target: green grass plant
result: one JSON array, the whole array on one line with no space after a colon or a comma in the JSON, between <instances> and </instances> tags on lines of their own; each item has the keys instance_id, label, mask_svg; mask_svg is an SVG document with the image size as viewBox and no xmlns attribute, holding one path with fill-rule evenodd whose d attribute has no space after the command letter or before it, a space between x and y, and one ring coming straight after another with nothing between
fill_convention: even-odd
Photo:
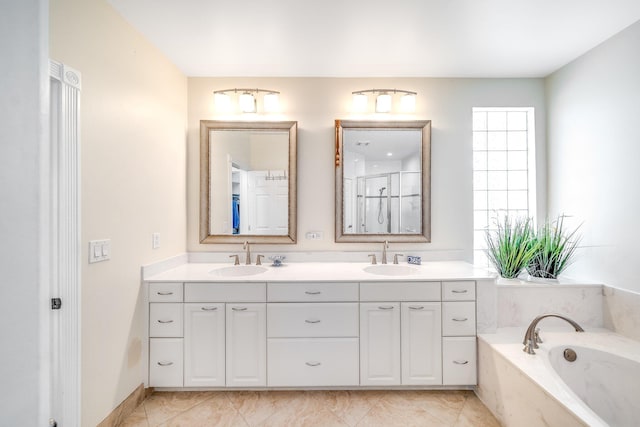
<instances>
[{"instance_id":1,"label":"green grass plant","mask_svg":"<svg viewBox=\"0 0 640 427\"><path fill-rule=\"evenodd\" d=\"M571 263L580 239L577 233L579 227L571 231L565 230L564 223L565 215L561 215L553 222L546 221L544 225L538 230L536 237L537 243L537 250L527 265L526 269L529 274L534 277L548 279L557 279L558 275L564 271Z\"/></svg>"},{"instance_id":2,"label":"green grass plant","mask_svg":"<svg viewBox=\"0 0 640 427\"><path fill-rule=\"evenodd\" d=\"M535 232L530 218L518 218L511 220L506 214L503 221L496 221L497 230L487 230L486 234L487 250L487 255L489 260L501 277L508 278L516 278L520 273L530 262L532 258L537 252L537 242L535 238Z\"/></svg>"}]
</instances>

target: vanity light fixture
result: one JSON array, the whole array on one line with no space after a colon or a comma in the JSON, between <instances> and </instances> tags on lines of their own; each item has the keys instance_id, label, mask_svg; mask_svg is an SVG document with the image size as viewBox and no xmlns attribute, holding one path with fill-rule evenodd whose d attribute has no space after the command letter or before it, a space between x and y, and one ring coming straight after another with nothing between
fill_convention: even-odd
<instances>
[{"instance_id":1,"label":"vanity light fixture","mask_svg":"<svg viewBox=\"0 0 640 427\"><path fill-rule=\"evenodd\" d=\"M257 98L260 93L265 93L262 100L262 106L265 112L269 113L278 111L279 105L279 91L255 88L235 88L231 89L227 89L214 91L214 99L217 112L232 112L231 94L239 94L237 98L238 106L242 113L256 113L258 104Z\"/></svg>"},{"instance_id":2,"label":"vanity light fixture","mask_svg":"<svg viewBox=\"0 0 640 427\"><path fill-rule=\"evenodd\" d=\"M416 100L417 92L398 89L370 89L366 90L356 91L352 92L353 98L353 112L362 113L366 112L368 104L368 100L367 93L377 94L375 110L376 113L391 113L393 106L393 95L398 94L402 94L400 101L401 113L411 113L415 112Z\"/></svg>"}]
</instances>

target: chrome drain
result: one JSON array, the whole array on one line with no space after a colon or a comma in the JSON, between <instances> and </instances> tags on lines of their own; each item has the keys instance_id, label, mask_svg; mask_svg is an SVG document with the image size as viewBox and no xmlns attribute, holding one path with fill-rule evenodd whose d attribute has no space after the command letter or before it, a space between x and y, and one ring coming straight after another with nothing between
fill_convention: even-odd
<instances>
[{"instance_id":1,"label":"chrome drain","mask_svg":"<svg viewBox=\"0 0 640 427\"><path fill-rule=\"evenodd\" d=\"M577 359L577 355L575 351L574 350L570 348L566 348L563 353L565 360L567 360L569 362L573 362Z\"/></svg>"}]
</instances>

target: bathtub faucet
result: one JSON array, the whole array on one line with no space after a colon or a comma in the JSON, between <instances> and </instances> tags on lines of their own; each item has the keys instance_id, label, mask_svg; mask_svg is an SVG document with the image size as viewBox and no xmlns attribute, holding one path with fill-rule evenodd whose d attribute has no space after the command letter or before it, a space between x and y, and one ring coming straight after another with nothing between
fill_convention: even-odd
<instances>
[{"instance_id":1,"label":"bathtub faucet","mask_svg":"<svg viewBox=\"0 0 640 427\"><path fill-rule=\"evenodd\" d=\"M539 316L538 316L532 321L527 330L524 337L523 343L525 346L523 349L523 351L529 354L535 354L534 348L535 349L539 348L538 343L543 343L539 336L539 329L536 328L537 324L543 319L549 317L554 317L562 319L568 322L574 327L576 332L584 332L584 330L579 324L572 320L564 316L557 314L544 314Z\"/></svg>"}]
</instances>

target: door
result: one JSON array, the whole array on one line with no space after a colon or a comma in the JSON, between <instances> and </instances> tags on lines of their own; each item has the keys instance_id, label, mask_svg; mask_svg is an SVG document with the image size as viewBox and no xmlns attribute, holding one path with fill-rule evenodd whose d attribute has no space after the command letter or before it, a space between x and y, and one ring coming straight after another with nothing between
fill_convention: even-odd
<instances>
[{"instance_id":1,"label":"door","mask_svg":"<svg viewBox=\"0 0 640 427\"><path fill-rule=\"evenodd\" d=\"M399 385L401 381L400 372L400 303L393 303L381 302L379 303L360 303L360 379L361 385Z\"/></svg>"},{"instance_id":2,"label":"door","mask_svg":"<svg viewBox=\"0 0 640 427\"><path fill-rule=\"evenodd\" d=\"M441 327L441 307L439 302L424 302L413 303L406 302L401 304L401 325L402 385L437 385L442 384Z\"/></svg>"},{"instance_id":3,"label":"door","mask_svg":"<svg viewBox=\"0 0 640 427\"><path fill-rule=\"evenodd\" d=\"M52 301L50 316L50 367L51 425L67 426L71 427L80 425L81 384L80 379L80 276L80 205L79 114L80 90L81 78L80 73L65 65L50 60L50 174L49 178L51 199L48 229L52 230L49 237L49 247L51 271L50 282L50 297Z\"/></svg>"},{"instance_id":4,"label":"door","mask_svg":"<svg viewBox=\"0 0 640 427\"><path fill-rule=\"evenodd\" d=\"M216 304L200 303L186 303L184 309L184 387L210 386L221 387L225 386L225 306L221 303Z\"/></svg>"},{"instance_id":5,"label":"door","mask_svg":"<svg viewBox=\"0 0 640 427\"><path fill-rule=\"evenodd\" d=\"M266 386L266 303L252 303L250 304L226 304L226 385L230 387L243 387Z\"/></svg>"}]
</instances>

